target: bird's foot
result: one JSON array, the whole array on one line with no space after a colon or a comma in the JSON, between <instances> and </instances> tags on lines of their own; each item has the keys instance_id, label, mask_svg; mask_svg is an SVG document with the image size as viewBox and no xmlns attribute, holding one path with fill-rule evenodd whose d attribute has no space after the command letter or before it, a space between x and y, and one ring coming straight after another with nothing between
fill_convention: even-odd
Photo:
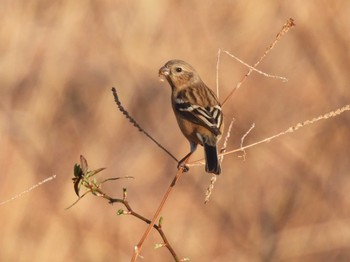
<instances>
[{"instance_id":1,"label":"bird's foot","mask_svg":"<svg viewBox=\"0 0 350 262\"><path fill-rule=\"evenodd\" d=\"M181 168L183 171L184 172L188 172L189 171L189 167L182 162L184 161L180 161L177 166L177 167L180 171Z\"/></svg>"}]
</instances>

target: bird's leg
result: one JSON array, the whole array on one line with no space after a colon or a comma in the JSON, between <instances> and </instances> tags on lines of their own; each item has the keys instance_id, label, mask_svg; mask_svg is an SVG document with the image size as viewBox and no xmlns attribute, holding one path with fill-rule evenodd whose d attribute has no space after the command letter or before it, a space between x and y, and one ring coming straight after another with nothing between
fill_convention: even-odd
<instances>
[{"instance_id":1,"label":"bird's leg","mask_svg":"<svg viewBox=\"0 0 350 262\"><path fill-rule=\"evenodd\" d=\"M177 167L178 169L183 168L183 171L186 172L189 170L189 167L183 164L183 162L191 156L195 151L197 147L197 144L190 142L190 152L178 162L178 166Z\"/></svg>"},{"instance_id":2,"label":"bird's leg","mask_svg":"<svg viewBox=\"0 0 350 262\"><path fill-rule=\"evenodd\" d=\"M183 171L186 172L189 170L189 167L183 164L183 163L192 153L193 152L189 152L186 156L179 161L177 167L178 169L183 168Z\"/></svg>"}]
</instances>

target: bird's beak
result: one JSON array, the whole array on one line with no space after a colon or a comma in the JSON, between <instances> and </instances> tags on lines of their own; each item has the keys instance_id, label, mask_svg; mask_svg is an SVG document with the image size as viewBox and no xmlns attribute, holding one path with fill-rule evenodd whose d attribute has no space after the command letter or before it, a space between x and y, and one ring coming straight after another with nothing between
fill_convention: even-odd
<instances>
[{"instance_id":1,"label":"bird's beak","mask_svg":"<svg viewBox=\"0 0 350 262\"><path fill-rule=\"evenodd\" d=\"M165 66L164 66L160 68L159 71L159 77L161 81L164 81L164 78L163 77L167 78L168 77L170 73L170 69Z\"/></svg>"},{"instance_id":2,"label":"bird's beak","mask_svg":"<svg viewBox=\"0 0 350 262\"><path fill-rule=\"evenodd\" d=\"M161 68L160 68L159 72L159 76L166 76L170 74L170 69L168 67L164 66Z\"/></svg>"}]
</instances>

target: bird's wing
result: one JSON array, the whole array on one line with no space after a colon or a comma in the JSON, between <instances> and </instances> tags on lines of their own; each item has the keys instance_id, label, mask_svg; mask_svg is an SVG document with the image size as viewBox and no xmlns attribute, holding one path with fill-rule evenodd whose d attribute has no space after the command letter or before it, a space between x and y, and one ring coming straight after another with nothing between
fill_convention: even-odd
<instances>
[{"instance_id":1,"label":"bird's wing","mask_svg":"<svg viewBox=\"0 0 350 262\"><path fill-rule=\"evenodd\" d=\"M214 134L219 135L221 134L220 129L222 122L222 113L220 105L210 106L206 107L190 103L190 102L183 98L176 98L174 102L174 107L177 112L185 118L190 121L197 124L204 126Z\"/></svg>"}]
</instances>

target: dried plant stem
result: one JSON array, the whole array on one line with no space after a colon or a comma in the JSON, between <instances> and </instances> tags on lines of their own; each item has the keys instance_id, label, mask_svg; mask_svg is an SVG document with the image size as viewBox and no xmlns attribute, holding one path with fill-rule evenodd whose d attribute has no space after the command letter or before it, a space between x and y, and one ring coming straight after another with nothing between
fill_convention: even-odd
<instances>
[{"instance_id":1,"label":"dried plant stem","mask_svg":"<svg viewBox=\"0 0 350 262\"><path fill-rule=\"evenodd\" d=\"M255 123L252 124L252 125L246 133L242 136L241 141L241 149L243 153L242 158L243 156L243 161L245 161L246 153L246 152L243 148L243 144L245 139L250 132L255 128Z\"/></svg>"},{"instance_id":2,"label":"dried plant stem","mask_svg":"<svg viewBox=\"0 0 350 262\"><path fill-rule=\"evenodd\" d=\"M119 199L113 198L108 195L100 190L102 189L91 188L89 192L93 192L93 194L99 197L101 197L108 200L111 204L115 203L119 203L124 205L127 210L120 213L118 214L130 215L135 217L143 221L148 224L151 224L151 220L148 219L133 210L130 205L126 197L126 189L124 189L124 195L123 199ZM157 230L162 239L164 243L162 246L165 246L169 251L172 255L174 259L176 262L180 261L175 251L170 244L161 226L156 224L153 224L153 228ZM80 199L82 198L81 196Z\"/></svg>"},{"instance_id":3,"label":"dried plant stem","mask_svg":"<svg viewBox=\"0 0 350 262\"><path fill-rule=\"evenodd\" d=\"M221 49L219 49L217 55L216 70L216 92L218 99L219 97L219 69L220 59L221 53Z\"/></svg>"},{"instance_id":4,"label":"dried plant stem","mask_svg":"<svg viewBox=\"0 0 350 262\"><path fill-rule=\"evenodd\" d=\"M158 246L166 247L172 255L175 261L181 261L176 254L174 250L167 239L162 229L162 224L161 220L156 224L133 210L130 205L127 199L127 189L123 188L123 198L113 198L106 194L102 189L102 185L107 182L113 181L125 178L134 178L129 176L121 177L116 177L105 179L100 182L96 180L95 176L99 173L105 169L101 168L93 170L89 170L88 163L84 156L80 155L80 166L78 163L74 167L74 174L73 181L75 193L80 197L76 201L67 208L68 209L75 205L78 202L85 196L90 193L95 196L104 198L108 200L110 204L117 203L122 203L127 210L119 209L117 213L119 215L131 215L149 224L152 224L152 228L156 229L160 235L164 242ZM82 195L80 195L80 187L86 188L86 192Z\"/></svg>"},{"instance_id":5,"label":"dried plant stem","mask_svg":"<svg viewBox=\"0 0 350 262\"><path fill-rule=\"evenodd\" d=\"M11 198L4 201L0 203L0 206L12 201L16 199L21 197L23 195L30 192L31 191L45 183L50 181L56 178L56 175L54 175L47 178L32 186L26 190L16 195Z\"/></svg>"},{"instance_id":6,"label":"dried plant stem","mask_svg":"<svg viewBox=\"0 0 350 262\"><path fill-rule=\"evenodd\" d=\"M283 80L281 81L286 82L289 80L285 77L274 75L269 74L264 72L260 70L259 70L253 66L250 65L234 55L229 52L230 51L223 50L223 52L240 62L242 64L249 68L252 71L254 71L266 77L278 79Z\"/></svg>"},{"instance_id":7,"label":"dried plant stem","mask_svg":"<svg viewBox=\"0 0 350 262\"><path fill-rule=\"evenodd\" d=\"M127 111L122 105L117 94L116 88L112 87L112 92L116 103L118 108L122 113L138 130L144 134L150 139L160 148L165 152L173 159L177 162L179 162L177 158L172 154L163 146L147 132L133 119Z\"/></svg>"},{"instance_id":8,"label":"dried plant stem","mask_svg":"<svg viewBox=\"0 0 350 262\"><path fill-rule=\"evenodd\" d=\"M131 260L133 262L137 260L137 259L140 255L142 248L143 245L149 234L151 230L154 226L166 202L172 190L176 184L183 172L183 168L180 168L171 183L164 195L149 225L141 238L139 242L134 248L134 252L133 256ZM186 165L190 158L190 155L184 162L183 164Z\"/></svg>"},{"instance_id":9,"label":"dried plant stem","mask_svg":"<svg viewBox=\"0 0 350 262\"><path fill-rule=\"evenodd\" d=\"M210 180L210 182L209 186L208 186L206 191L205 196L204 204L207 204L209 202L210 198L211 195L214 188L215 182L216 184L217 176L215 175L213 175Z\"/></svg>"},{"instance_id":10,"label":"dried plant stem","mask_svg":"<svg viewBox=\"0 0 350 262\"><path fill-rule=\"evenodd\" d=\"M213 175L210 180L210 183L206 190L204 203L206 204L209 202L210 198L211 195L214 188L214 186L217 180L217 176L215 175ZM220 149L220 153L222 153L226 152L227 144L230 137L231 132L233 124L235 120L236 119L232 118L226 134L226 135L222 148ZM220 160L222 162L224 157L225 156L221 155Z\"/></svg>"},{"instance_id":11,"label":"dried plant stem","mask_svg":"<svg viewBox=\"0 0 350 262\"><path fill-rule=\"evenodd\" d=\"M124 205L127 210L126 215L130 215L135 217L143 221L148 224L151 224L151 220L148 219L133 210L125 197L122 199L116 199L111 197L104 193L103 192L100 196L106 199L111 203L120 203ZM180 260L175 251L170 244L161 226L156 224L153 224L152 228L156 229L161 237L164 243L164 245L169 251L172 255L175 261L180 261Z\"/></svg>"},{"instance_id":12,"label":"dried plant stem","mask_svg":"<svg viewBox=\"0 0 350 262\"><path fill-rule=\"evenodd\" d=\"M226 152L228 141L230 137L232 128L233 126L233 124L235 120L236 119L232 118L226 134L226 135L222 148L220 149L220 153L222 153ZM223 160L223 156L220 159L222 163Z\"/></svg>"},{"instance_id":13,"label":"dried plant stem","mask_svg":"<svg viewBox=\"0 0 350 262\"><path fill-rule=\"evenodd\" d=\"M272 140L289 133L292 133L305 126L313 124L321 120L329 119L330 118L335 117L347 111L350 111L350 104L349 104L342 107L327 113L314 118L313 119L302 122L290 127L287 129L279 133L254 143L241 147L233 150L221 153L220 156L223 156L238 152L255 146L260 144L269 142ZM202 165L204 159L200 159L195 161L194 161L187 164L189 167L193 166ZM246 134L250 132L252 130L252 126L246 133Z\"/></svg>"},{"instance_id":14,"label":"dried plant stem","mask_svg":"<svg viewBox=\"0 0 350 262\"><path fill-rule=\"evenodd\" d=\"M292 126L285 130L275 135L269 137L262 140L240 148L223 153L223 155L227 155L230 154L247 149L248 148L255 146L259 144L265 143L284 135L295 132L299 129L311 124L313 124L321 120L323 120L337 116L345 112L346 111L350 111L350 104L345 106L344 106L333 111L327 113L323 115L321 115L310 120L307 120L301 123L299 123L294 126Z\"/></svg>"},{"instance_id":15,"label":"dried plant stem","mask_svg":"<svg viewBox=\"0 0 350 262\"><path fill-rule=\"evenodd\" d=\"M234 87L225 99L222 104L223 106L227 101L237 89L241 88L240 87L252 72L254 71L253 68L255 69L267 55L274 47L277 44L281 37L289 31L289 29L295 26L294 21L294 20L290 18L284 25L280 31L277 35L275 39L266 49L264 53L256 63L251 67L249 67L249 69L247 73L246 74L236 86L237 87ZM227 54L229 54L228 51Z\"/></svg>"}]
</instances>

